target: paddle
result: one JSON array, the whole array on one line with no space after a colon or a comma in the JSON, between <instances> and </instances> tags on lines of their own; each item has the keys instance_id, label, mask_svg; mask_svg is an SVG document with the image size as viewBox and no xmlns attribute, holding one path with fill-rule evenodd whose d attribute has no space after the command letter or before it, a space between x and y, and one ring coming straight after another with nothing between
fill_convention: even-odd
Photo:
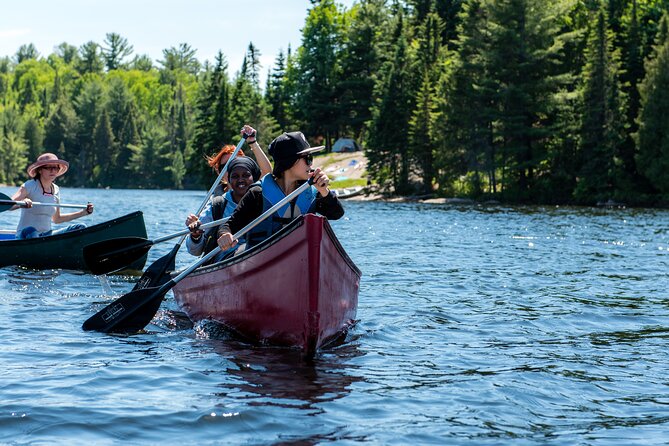
<instances>
[{"instance_id":1,"label":"paddle","mask_svg":"<svg viewBox=\"0 0 669 446\"><path fill-rule=\"evenodd\" d=\"M105 240L88 245L83 248L83 255L87 266L92 273L96 275L106 274L123 269L145 255L153 245L168 240L187 234L191 231L186 229L181 231L152 240L140 237L123 237ZM226 222L230 218L223 218L198 226L202 230L220 225Z\"/></svg>"},{"instance_id":2,"label":"paddle","mask_svg":"<svg viewBox=\"0 0 669 446\"><path fill-rule=\"evenodd\" d=\"M104 308L84 322L82 329L87 330L95 330L105 332L134 332L143 329L154 317L166 293L180 281L197 268L208 261L222 250L218 246L200 259L192 264L177 275L160 286L134 290L126 294ZM305 190L312 185L313 180L311 177L308 182L304 183L242 229L233 235L233 239L237 240Z\"/></svg>"},{"instance_id":3,"label":"paddle","mask_svg":"<svg viewBox=\"0 0 669 446\"><path fill-rule=\"evenodd\" d=\"M23 201L15 201L5 194L0 193L0 212L6 211L10 209L15 205L19 205L19 207L25 208L26 206ZM48 203L32 202L32 206L47 206L69 208L73 208L86 209L88 205L57 203Z\"/></svg>"},{"instance_id":4,"label":"paddle","mask_svg":"<svg viewBox=\"0 0 669 446\"><path fill-rule=\"evenodd\" d=\"M178 252L186 237L184 234L174 247L169 253L155 261L148 267L138 281L133 289L134 290L158 286L167 281L169 272L174 271L175 267L175 260ZM198 217L205 207L211 195L220 182L227 171L230 163L241 149L248 135L244 135L240 141L212 185L196 213Z\"/></svg>"}]
</instances>

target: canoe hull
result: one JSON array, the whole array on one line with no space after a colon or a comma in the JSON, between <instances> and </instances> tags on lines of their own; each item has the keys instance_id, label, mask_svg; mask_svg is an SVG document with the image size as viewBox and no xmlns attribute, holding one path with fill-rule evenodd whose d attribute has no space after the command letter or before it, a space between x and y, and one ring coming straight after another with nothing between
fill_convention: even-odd
<instances>
[{"instance_id":1,"label":"canoe hull","mask_svg":"<svg viewBox=\"0 0 669 446\"><path fill-rule=\"evenodd\" d=\"M21 240L0 240L0 267L18 265L38 269L64 269L88 271L83 255L83 249L86 245L113 238L133 236L147 238L146 230L142 212L138 211L133 213L79 230L46 237ZM146 262L146 255L127 268L141 270Z\"/></svg>"},{"instance_id":2,"label":"canoe hull","mask_svg":"<svg viewBox=\"0 0 669 446\"><path fill-rule=\"evenodd\" d=\"M193 321L210 320L220 323L247 339L257 343L301 348L306 356L312 357L319 348L343 335L354 322L357 309L359 285L361 273L342 248L325 218L310 214L297 220L267 241L232 259L199 269L180 281L173 289L176 301Z\"/></svg>"}]
</instances>

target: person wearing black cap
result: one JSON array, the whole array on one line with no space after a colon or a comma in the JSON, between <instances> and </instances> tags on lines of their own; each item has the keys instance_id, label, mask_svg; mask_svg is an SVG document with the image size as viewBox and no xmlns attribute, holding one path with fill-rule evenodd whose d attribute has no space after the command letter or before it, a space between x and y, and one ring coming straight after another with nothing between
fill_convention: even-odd
<instances>
[{"instance_id":1,"label":"person wearing black cap","mask_svg":"<svg viewBox=\"0 0 669 446\"><path fill-rule=\"evenodd\" d=\"M187 240L186 245L189 253L196 256L207 253L216 247L217 233L218 227L210 228L205 232L199 229L200 224L231 216L241 199L252 185L260 179L261 171L257 163L251 158L243 156L237 157L230 161L228 168L229 173L228 178L229 190L222 195L213 198L205 209L201 219L196 218L188 224L191 233ZM237 249L224 250L215 257L211 262L217 262L231 255ZM239 243L245 243L243 239Z\"/></svg>"},{"instance_id":2,"label":"person wearing black cap","mask_svg":"<svg viewBox=\"0 0 669 446\"><path fill-rule=\"evenodd\" d=\"M301 132L290 132L281 135L273 140L268 150L274 161L273 174L264 176L258 185L251 187L242 199L228 221L218 229L218 244L224 252L237 244L231 236L300 186L299 185L313 176L314 185L303 192L294 200L258 225L246 235L246 246L251 247L259 243L278 231L286 224L301 215L308 213L318 213L331 220L340 219L344 214L344 210L335 193L329 190L329 178L320 168L312 169L313 153L323 150L324 146L311 147Z\"/></svg>"}]
</instances>

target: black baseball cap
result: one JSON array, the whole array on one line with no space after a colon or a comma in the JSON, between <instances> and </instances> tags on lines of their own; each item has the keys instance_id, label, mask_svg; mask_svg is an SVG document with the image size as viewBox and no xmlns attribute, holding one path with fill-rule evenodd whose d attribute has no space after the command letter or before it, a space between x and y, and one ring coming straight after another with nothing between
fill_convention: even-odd
<instances>
[{"instance_id":1,"label":"black baseball cap","mask_svg":"<svg viewBox=\"0 0 669 446\"><path fill-rule=\"evenodd\" d=\"M293 160L297 160L300 156L324 150L325 146L311 147L302 132L296 131L298 132L292 132L284 133L273 140L269 146L268 150L274 161L277 162Z\"/></svg>"}]
</instances>

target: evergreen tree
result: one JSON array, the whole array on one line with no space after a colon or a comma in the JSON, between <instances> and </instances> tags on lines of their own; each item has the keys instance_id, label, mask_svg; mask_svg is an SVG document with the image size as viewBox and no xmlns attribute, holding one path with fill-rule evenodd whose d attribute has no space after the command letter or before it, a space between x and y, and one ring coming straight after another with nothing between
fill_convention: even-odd
<instances>
[{"instance_id":1,"label":"evergreen tree","mask_svg":"<svg viewBox=\"0 0 669 446\"><path fill-rule=\"evenodd\" d=\"M181 189L182 187L183 179L186 173L183 156L181 150L177 150L173 152L172 160L172 164L164 170L170 173L172 183L170 186L174 188Z\"/></svg>"},{"instance_id":2,"label":"evergreen tree","mask_svg":"<svg viewBox=\"0 0 669 446\"><path fill-rule=\"evenodd\" d=\"M445 98L441 105L445 118L441 124L440 131L445 140L443 147L437 155L437 164L441 173L439 180L440 186L446 192L455 193L456 189L451 186L467 175L461 188L461 192L477 197L487 189L490 194L498 193L497 164L497 155L493 135L493 122L495 118L494 99L495 85L489 73L489 65L485 57L491 44L490 34L487 30L489 12L483 0L472 0L464 5L457 45L458 49L451 71L445 73L443 78Z\"/></svg>"},{"instance_id":3,"label":"evergreen tree","mask_svg":"<svg viewBox=\"0 0 669 446\"><path fill-rule=\"evenodd\" d=\"M267 84L265 91L265 99L271 110L271 116L277 121L279 126L283 129L287 128L288 120L289 97L287 93L286 82L286 57L281 49L275 61L275 66L268 75Z\"/></svg>"},{"instance_id":4,"label":"evergreen tree","mask_svg":"<svg viewBox=\"0 0 669 446\"><path fill-rule=\"evenodd\" d=\"M38 85L36 77L31 73L23 76L18 93L18 103L22 112L26 109L29 105L38 103L39 99L38 94Z\"/></svg>"},{"instance_id":5,"label":"evergreen tree","mask_svg":"<svg viewBox=\"0 0 669 446\"><path fill-rule=\"evenodd\" d=\"M160 187L164 186L165 170L166 166L162 159L163 154L169 152L169 144L164 129L159 125L150 120L147 124L141 140L138 144L131 144L130 147L132 154L127 169L132 175L130 176L133 180L131 186L156 187Z\"/></svg>"},{"instance_id":6,"label":"evergreen tree","mask_svg":"<svg viewBox=\"0 0 669 446\"><path fill-rule=\"evenodd\" d=\"M669 37L666 32L659 32L654 54L646 66L646 76L640 86L640 112L638 122L638 131L635 136L638 148L636 159L637 165L640 172L662 196L663 201L669 200L669 59ZM661 29L667 30L668 18L666 14L662 20Z\"/></svg>"},{"instance_id":7,"label":"evergreen tree","mask_svg":"<svg viewBox=\"0 0 669 446\"><path fill-rule=\"evenodd\" d=\"M192 150L186 160L187 169L199 184L207 184L211 175L211 170L204 160L206 156L210 156L220 149L226 140L224 135L227 135L232 127L229 121L229 81L227 75L227 63L223 55L220 51L216 58L216 63L213 70L205 72L202 76L195 105L195 113L193 127Z\"/></svg>"},{"instance_id":8,"label":"evergreen tree","mask_svg":"<svg viewBox=\"0 0 669 446\"><path fill-rule=\"evenodd\" d=\"M442 30L442 41L449 45L449 48L454 49L454 44L457 38L457 31L459 23L459 17L463 7L465 0L435 0L435 11L444 22L444 26Z\"/></svg>"},{"instance_id":9,"label":"evergreen tree","mask_svg":"<svg viewBox=\"0 0 669 446\"><path fill-rule=\"evenodd\" d=\"M443 62L445 47L441 44L443 23L436 13L429 13L425 18L424 23L419 27L417 43L416 71L422 75L422 82L418 88L415 108L408 126L409 138L409 146L414 163L417 167L416 174L423 179L423 192L427 194L432 193L432 185L435 178L434 153L437 139L436 126L440 114L437 99L441 96L437 88Z\"/></svg>"},{"instance_id":10,"label":"evergreen tree","mask_svg":"<svg viewBox=\"0 0 669 446\"><path fill-rule=\"evenodd\" d=\"M79 61L79 56L77 47L69 44L65 42L63 42L55 47L55 54L61 58L65 64L75 64Z\"/></svg>"},{"instance_id":11,"label":"evergreen tree","mask_svg":"<svg viewBox=\"0 0 669 446\"><path fill-rule=\"evenodd\" d=\"M618 171L614 160L622 142L624 126L624 101L618 80L619 71L617 55L612 51L612 36L607 27L606 13L601 9L596 16L594 25L590 33L586 55L586 64L583 74L583 84L581 92L582 102L580 113L581 117L579 151L580 168L578 181L574 194L576 200L581 203L595 203L599 201L613 199L616 186L615 182Z\"/></svg>"},{"instance_id":12,"label":"evergreen tree","mask_svg":"<svg viewBox=\"0 0 669 446\"><path fill-rule=\"evenodd\" d=\"M304 27L302 31L302 46L298 49L299 82L301 87L296 112L305 125L303 132L309 137L323 137L328 150L331 146L331 139L337 134L339 118L335 106L338 100L336 96L339 67L339 60L342 40L341 19L340 14L333 0L322 0L310 10Z\"/></svg>"},{"instance_id":13,"label":"evergreen tree","mask_svg":"<svg viewBox=\"0 0 669 446\"><path fill-rule=\"evenodd\" d=\"M135 70L143 71L147 72L153 70L153 62L149 55L143 54L145 55L136 55L130 64L130 69Z\"/></svg>"},{"instance_id":14,"label":"evergreen tree","mask_svg":"<svg viewBox=\"0 0 669 446\"><path fill-rule=\"evenodd\" d=\"M94 137L96 125L105 106L106 96L101 82L96 77L91 77L85 81L78 95L74 101L74 105L79 121L79 126L77 135L78 141L78 145L81 149L78 155L76 166L73 166L78 177L85 179L87 183L92 180L94 166L98 164L96 147Z\"/></svg>"},{"instance_id":15,"label":"evergreen tree","mask_svg":"<svg viewBox=\"0 0 669 446\"><path fill-rule=\"evenodd\" d=\"M77 71L82 74L93 73L101 73L104 67L99 45L93 41L89 41L81 46L79 50L80 56L79 60L75 64Z\"/></svg>"},{"instance_id":16,"label":"evergreen tree","mask_svg":"<svg viewBox=\"0 0 669 446\"><path fill-rule=\"evenodd\" d=\"M497 112L495 137L500 139L503 156L504 173L510 176L505 180L509 188L507 197L514 200L530 200L538 171L546 158L546 143L551 131L546 118L551 115L554 95L559 91L558 67L561 47L557 19L561 10L547 6L542 0L500 0L489 3L491 43L485 56L489 65L489 74L496 84L496 90L493 99Z\"/></svg>"},{"instance_id":17,"label":"evergreen tree","mask_svg":"<svg viewBox=\"0 0 669 446\"><path fill-rule=\"evenodd\" d=\"M42 152L44 141L44 129L38 117L33 115L28 115L25 122L24 137L27 147L27 155L28 159L36 159Z\"/></svg>"},{"instance_id":18,"label":"evergreen tree","mask_svg":"<svg viewBox=\"0 0 669 446\"><path fill-rule=\"evenodd\" d=\"M338 114L341 120L339 127L348 136L361 140L366 135L366 124L370 121L374 87L377 72L381 64L381 56L378 49L379 41L388 37L381 34L388 26L388 13L385 8L385 0L364 0L356 5L350 13L350 23L346 33L341 60L341 79L338 84L341 110Z\"/></svg>"},{"instance_id":19,"label":"evergreen tree","mask_svg":"<svg viewBox=\"0 0 669 446\"><path fill-rule=\"evenodd\" d=\"M20 64L25 61L30 60L37 60L39 57L39 53L34 45L31 43L25 45L21 45L15 55L16 64Z\"/></svg>"},{"instance_id":20,"label":"evergreen tree","mask_svg":"<svg viewBox=\"0 0 669 446\"><path fill-rule=\"evenodd\" d=\"M259 76L262 66L260 62L261 53L251 42L249 44L246 54L244 67L243 68L246 76L250 81L253 86L255 90L260 88Z\"/></svg>"},{"instance_id":21,"label":"evergreen tree","mask_svg":"<svg viewBox=\"0 0 669 446\"><path fill-rule=\"evenodd\" d=\"M200 70L201 66L195 55L197 51L189 45L185 43L181 43L178 47L172 47L163 50L163 60L159 60L158 63L163 66L163 69L169 71L176 71L180 70L193 75L197 74Z\"/></svg>"},{"instance_id":22,"label":"evergreen tree","mask_svg":"<svg viewBox=\"0 0 669 446\"><path fill-rule=\"evenodd\" d=\"M112 129L110 116L105 108L99 116L94 130L93 137L97 155L97 163L93 171L93 176L92 181L99 187L109 187L114 180L114 168L116 161L116 146Z\"/></svg>"},{"instance_id":23,"label":"evergreen tree","mask_svg":"<svg viewBox=\"0 0 669 446\"><path fill-rule=\"evenodd\" d=\"M118 33L107 33L104 43L106 44L102 48L102 55L104 59L107 70L110 71L123 67L124 60L133 53L133 46L129 44L126 38L122 38Z\"/></svg>"},{"instance_id":24,"label":"evergreen tree","mask_svg":"<svg viewBox=\"0 0 669 446\"><path fill-rule=\"evenodd\" d=\"M638 131L636 120L639 114L640 100L638 85L643 79L644 75L643 56L643 45L638 21L637 6L637 0L632 0L630 18L625 31L621 36L624 40L622 55L625 69L620 72L621 84L627 99L627 111L625 121L627 130L617 156L620 160L623 177L619 179L618 189L622 189L621 193L630 197L634 196L636 191L641 187L637 178L637 170L635 162L636 148L632 135ZM625 182L621 184L623 178Z\"/></svg>"},{"instance_id":25,"label":"evergreen tree","mask_svg":"<svg viewBox=\"0 0 669 446\"><path fill-rule=\"evenodd\" d=\"M408 132L409 140L409 146L417 165L421 169L417 173L422 177L423 185L423 193L429 194L433 193L432 182L435 176L434 169L434 163L433 148L437 139L436 134L436 124L439 119L439 112L438 105L434 99L437 95L435 85L430 79L429 73L424 72L423 81L416 97L416 107L409 122Z\"/></svg>"},{"instance_id":26,"label":"evergreen tree","mask_svg":"<svg viewBox=\"0 0 669 446\"><path fill-rule=\"evenodd\" d=\"M368 144L365 149L365 153L368 159L368 170L371 176L383 187L391 187L397 194L405 194L411 192L409 180L410 164L410 154L408 148L408 139L406 130L413 107L413 95L409 87L411 81L408 66L411 66L407 39L405 33L403 16L399 14L393 35L394 40L392 45L395 49L392 59L386 62L381 69L379 75L380 79L375 89L375 95L378 99L373 107Z\"/></svg>"},{"instance_id":27,"label":"evergreen tree","mask_svg":"<svg viewBox=\"0 0 669 446\"><path fill-rule=\"evenodd\" d=\"M45 136L44 143L46 151L57 153L61 158L70 159L75 159L78 153L77 140L77 131L79 124L78 118L71 102L63 96L55 105L45 124ZM64 178L63 182L72 181L70 182L78 181L73 175L71 179ZM64 149L59 151L62 147Z\"/></svg>"}]
</instances>

